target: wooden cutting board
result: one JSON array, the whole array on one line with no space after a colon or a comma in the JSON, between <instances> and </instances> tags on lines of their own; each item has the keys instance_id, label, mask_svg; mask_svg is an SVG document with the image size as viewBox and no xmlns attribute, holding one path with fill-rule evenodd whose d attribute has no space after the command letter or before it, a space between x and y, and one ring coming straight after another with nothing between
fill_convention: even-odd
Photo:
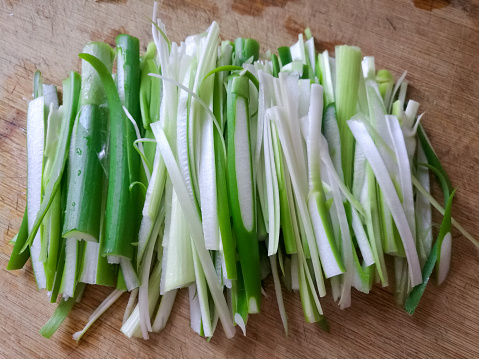
<instances>
[{"instance_id":1,"label":"wooden cutting board","mask_svg":"<svg viewBox=\"0 0 479 359\"><path fill-rule=\"evenodd\" d=\"M83 327L88 317L109 292L107 288L88 287L82 300L50 341L37 333L54 311L55 305L47 303L46 294L37 292L30 263L21 271L7 272L5 268L12 248L8 242L18 230L25 205L26 167L25 133L27 102L31 97L34 70L40 69L46 82L58 85L71 69L80 70L79 52L87 41L106 41L113 45L116 34L126 32L140 38L143 50L150 39L152 2L127 0L94 2L90 0L66 2L59 0L32 1L2 0L0 4L0 349L0 357L85 358L147 357L262 357L362 357L407 357L416 358L458 357L479 358L479 261L476 248L455 231L450 278L440 288L430 284L415 315L411 317L395 305L390 288L375 287L370 295L354 292L352 307L341 312L329 296L321 301L330 326L330 334L323 332L316 326L304 323L299 294L285 294L290 326L289 338L284 335L271 279L264 283L266 293L260 315L251 316L245 338L238 332L235 338L227 340L220 328L209 344L189 329L189 313L186 293L180 293L166 330L147 341L126 338L119 330L127 298L126 294L92 327L79 345L71 339L71 334ZM390 69L397 78L407 68L410 85L409 95L421 103L420 110L426 112L423 123L438 154L458 191L452 215L471 233L479 239L479 182L477 178L479 164L479 2L461 0L341 1L233 0L223 1L180 0L161 2L161 16L173 41L181 41L187 35L204 31L214 19L220 24L222 38L254 37L261 43L262 52L295 42L299 33L309 26L317 40L317 49L333 50L335 45L345 43L360 46L365 55L375 55L377 66Z\"/></svg>"}]
</instances>

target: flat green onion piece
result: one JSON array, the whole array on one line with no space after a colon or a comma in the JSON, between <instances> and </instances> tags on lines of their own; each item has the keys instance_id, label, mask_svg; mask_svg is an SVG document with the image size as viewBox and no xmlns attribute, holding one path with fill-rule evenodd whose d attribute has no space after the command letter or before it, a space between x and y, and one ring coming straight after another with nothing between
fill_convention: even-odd
<instances>
[{"instance_id":1,"label":"flat green onion piece","mask_svg":"<svg viewBox=\"0 0 479 359\"><path fill-rule=\"evenodd\" d=\"M43 85L41 76L41 72L38 70L36 70L34 76L34 86L33 95L34 99L43 96Z\"/></svg>"},{"instance_id":2,"label":"flat green onion piece","mask_svg":"<svg viewBox=\"0 0 479 359\"><path fill-rule=\"evenodd\" d=\"M125 134L123 133L128 161L129 183L134 183L140 179L140 157L134 148L134 141L141 136L141 132L139 124L141 115L139 98L140 82L140 57L139 40L132 36L125 34L120 34L115 39L117 47L117 70L118 82L117 87L119 96L123 106L131 116L128 120L123 117L127 121ZM140 218L138 215L143 205L143 200L138 187L133 187L130 192L129 204L130 208L126 218L129 232L123 233L127 241L133 242L137 235L140 223ZM130 247L125 253L120 250L120 257L128 253L127 257L131 259L133 252ZM112 147L110 142L110 153L113 154L111 147ZM110 118L110 127L112 127L111 122Z\"/></svg>"},{"instance_id":3,"label":"flat green onion piece","mask_svg":"<svg viewBox=\"0 0 479 359\"><path fill-rule=\"evenodd\" d=\"M242 273L241 266L239 262L237 262L237 270L238 276L236 280L232 280L231 293L231 304L233 317L236 324L241 328L244 336L246 336L246 326L248 319L248 300L245 288L244 277L243 279Z\"/></svg>"},{"instance_id":4,"label":"flat green onion piece","mask_svg":"<svg viewBox=\"0 0 479 359\"><path fill-rule=\"evenodd\" d=\"M226 272L227 279L237 279L236 264L236 247L231 229L231 218L229 209L226 165L226 158L222 148L223 134L215 127L213 134L214 138L215 158L217 200L218 202L218 220L223 251L223 255ZM221 71L216 72L215 79L213 102L213 111L216 118L224 129L227 120L225 115L226 101L226 96L225 81L228 71ZM223 42L221 48L221 55L217 63L231 63L231 58L232 46L227 42ZM224 66L219 67L224 69Z\"/></svg>"},{"instance_id":5,"label":"flat green onion piece","mask_svg":"<svg viewBox=\"0 0 479 359\"><path fill-rule=\"evenodd\" d=\"M278 54L281 66L282 67L292 62L291 51L289 47L285 46L278 48Z\"/></svg>"},{"instance_id":6,"label":"flat green onion piece","mask_svg":"<svg viewBox=\"0 0 479 359\"><path fill-rule=\"evenodd\" d=\"M69 157L67 195L66 209L62 235L66 238L74 238L94 242L99 242L100 225L104 171L97 155L102 149L102 143L105 139L102 134L106 131L108 118L104 110L99 105L89 104L81 106L77 121L73 131Z\"/></svg>"},{"instance_id":7,"label":"flat green onion piece","mask_svg":"<svg viewBox=\"0 0 479 359\"><path fill-rule=\"evenodd\" d=\"M276 124L272 123L273 133L273 148L276 164L279 190L280 224L284 244L286 253L289 254L297 253L297 249L296 244L292 218L292 209L294 205L290 207L290 202L288 196L288 191L286 183L286 175L290 176L286 172L284 156L280 143L279 136L277 132Z\"/></svg>"},{"instance_id":8,"label":"flat green onion piece","mask_svg":"<svg viewBox=\"0 0 479 359\"><path fill-rule=\"evenodd\" d=\"M240 259L248 302L248 312L253 313L259 312L261 297L261 284L259 262L259 252L256 228L256 207L254 195L253 181L252 158L250 150L250 117L248 109L249 87L249 82L247 78L236 75L230 75L228 83L227 102L228 156L227 160L229 193L230 206Z\"/></svg>"},{"instance_id":9,"label":"flat green onion piece","mask_svg":"<svg viewBox=\"0 0 479 359\"><path fill-rule=\"evenodd\" d=\"M408 282L408 277L407 260L402 257L395 256L394 259L395 283L395 287L394 294L395 300L398 305L403 306L411 289Z\"/></svg>"},{"instance_id":10,"label":"flat green onion piece","mask_svg":"<svg viewBox=\"0 0 479 359\"><path fill-rule=\"evenodd\" d=\"M353 245L353 262L354 264L352 284L354 288L355 288L359 291L368 294L371 288L370 283L372 283L371 276L374 275L374 270L373 272L374 267L373 265L369 266L362 266L359 260L356 249Z\"/></svg>"},{"instance_id":11,"label":"flat green onion piece","mask_svg":"<svg viewBox=\"0 0 479 359\"><path fill-rule=\"evenodd\" d=\"M103 83L108 100L110 116L110 160L108 196L106 211L106 233L105 240L101 245L100 251L101 255L114 255L132 258L133 254L131 225L128 219L130 215L130 190L129 192L130 179L128 165L128 146L126 142L126 133L130 124L125 117L115 84L106 66L97 57L83 53L78 56L90 63L98 73Z\"/></svg>"},{"instance_id":12,"label":"flat green onion piece","mask_svg":"<svg viewBox=\"0 0 479 359\"><path fill-rule=\"evenodd\" d=\"M72 309L76 301L79 296L83 291L86 285L81 283L76 287L75 295L71 297L65 301L62 300L57 307L54 313L47 323L44 325L40 331L41 335L48 339L53 335L63 322L66 318Z\"/></svg>"},{"instance_id":13,"label":"flat green onion piece","mask_svg":"<svg viewBox=\"0 0 479 359\"><path fill-rule=\"evenodd\" d=\"M149 278L148 287L148 314L151 318L153 312L157 305L160 296L159 285L161 277L161 262L157 262ZM142 334L140 324L140 307L139 302L135 307L132 313L124 324L122 325L121 330L127 337L141 337Z\"/></svg>"},{"instance_id":14,"label":"flat green onion piece","mask_svg":"<svg viewBox=\"0 0 479 359\"><path fill-rule=\"evenodd\" d=\"M220 133L216 127L214 133L215 162L217 191L218 205L218 219L222 245L224 258L226 269L226 275L228 279L237 279L236 262L236 250L233 238L231 224L231 220L229 208L227 177L227 168L226 159L222 150L222 141L223 133ZM222 105L223 106L215 106L216 110L215 117L221 119L223 118L223 113L219 110L226 106ZM218 100L218 95L213 98L214 104ZM221 83L221 91L224 91L224 87ZM226 118L220 122L225 124Z\"/></svg>"},{"instance_id":15,"label":"flat green onion piece","mask_svg":"<svg viewBox=\"0 0 479 359\"><path fill-rule=\"evenodd\" d=\"M420 142L424 150L427 159L429 164L435 168L440 172L441 172L446 182L449 192L452 192L452 185L450 180L447 174L435 153L429 140L427 137L422 125L420 125L417 132ZM441 184L437 176L436 177L440 186Z\"/></svg>"},{"instance_id":16,"label":"flat green onion piece","mask_svg":"<svg viewBox=\"0 0 479 359\"><path fill-rule=\"evenodd\" d=\"M404 304L404 308L407 313L411 315L414 313L425 290L430 277L437 262L440 252L440 248L443 241L447 234L449 234L451 230L451 215L452 203L455 191L453 191L447 202L443 218L437 240L432 248L428 258L422 270L422 274L423 280L422 284L415 286Z\"/></svg>"},{"instance_id":17,"label":"flat green onion piece","mask_svg":"<svg viewBox=\"0 0 479 359\"><path fill-rule=\"evenodd\" d=\"M34 226L33 225L41 207L42 189L42 174L44 158L45 108L45 98L41 96L29 102L28 106L27 121L27 196L28 222L28 229L30 234ZM29 245L32 260L32 264L38 289L44 289L46 286L46 278L43 264L38 260L40 255L41 245L40 233L37 233L34 237L31 244L27 240L19 252L24 252Z\"/></svg>"},{"instance_id":18,"label":"flat green onion piece","mask_svg":"<svg viewBox=\"0 0 479 359\"><path fill-rule=\"evenodd\" d=\"M323 270L326 278L329 278L346 272L346 268L342 257L337 247L328 211L326 210L324 193L318 191L309 195L309 203L308 203L312 224L316 238L318 250Z\"/></svg>"},{"instance_id":19,"label":"flat green onion piece","mask_svg":"<svg viewBox=\"0 0 479 359\"><path fill-rule=\"evenodd\" d=\"M212 70L204 77L200 86L200 89L206 79L212 75L216 74L220 72L225 72L240 71L242 76L246 76L253 84L258 90L259 88L259 82L257 78L249 71L243 71L245 70L243 67L230 65L224 65L226 66L221 66L216 68Z\"/></svg>"},{"instance_id":20,"label":"flat green onion piece","mask_svg":"<svg viewBox=\"0 0 479 359\"><path fill-rule=\"evenodd\" d=\"M326 109L330 104L335 102L335 89L333 81L333 77L332 70L330 64L329 52L326 49L324 52L318 55L318 61L319 67L321 71L321 84L324 89L324 105Z\"/></svg>"},{"instance_id":21,"label":"flat green onion piece","mask_svg":"<svg viewBox=\"0 0 479 359\"><path fill-rule=\"evenodd\" d=\"M129 187L130 192L132 191L134 186L139 186L141 189L144 196L146 196L147 189L143 182L139 181L134 181L136 182L131 183Z\"/></svg>"},{"instance_id":22,"label":"flat green onion piece","mask_svg":"<svg viewBox=\"0 0 479 359\"><path fill-rule=\"evenodd\" d=\"M387 70L383 69L381 69L377 71L377 72L375 80L378 84L379 88L379 91L383 99L385 104L389 104L389 97L391 96L394 83L394 78L391 73Z\"/></svg>"},{"instance_id":23,"label":"flat green onion piece","mask_svg":"<svg viewBox=\"0 0 479 359\"><path fill-rule=\"evenodd\" d=\"M357 107L359 80L361 72L361 58L362 56L360 48L343 45L336 47L336 83L337 83L335 96L336 100L337 118L341 139L341 150L344 179L347 188L351 188L353 172L354 146L354 139L350 130L346 122L357 112Z\"/></svg>"},{"instance_id":24,"label":"flat green onion piece","mask_svg":"<svg viewBox=\"0 0 479 359\"><path fill-rule=\"evenodd\" d=\"M9 261L7 265L7 270L14 270L23 268L26 262L30 257L30 251L28 247L22 253L21 250L27 240L28 236L28 211L26 207L24 214L16 239Z\"/></svg>"},{"instance_id":25,"label":"flat green onion piece","mask_svg":"<svg viewBox=\"0 0 479 359\"><path fill-rule=\"evenodd\" d=\"M118 265L108 263L108 258L100 255L100 244L96 242L86 242L82 262L82 269L79 276L79 281L89 284L95 284L115 287L117 285L118 275ZM101 212L99 239L100 243L105 233L105 212L107 196L107 187L108 183L104 179L101 198Z\"/></svg>"},{"instance_id":26,"label":"flat green onion piece","mask_svg":"<svg viewBox=\"0 0 479 359\"><path fill-rule=\"evenodd\" d=\"M389 282L382 244L380 226L380 218L378 204L378 190L376 180L370 165L367 162L366 166L365 191L361 201L366 211L366 227L373 255L376 265L376 270L382 285L387 286Z\"/></svg>"},{"instance_id":27,"label":"flat green onion piece","mask_svg":"<svg viewBox=\"0 0 479 359\"><path fill-rule=\"evenodd\" d=\"M148 74L151 73L159 74L159 70L154 61L155 60L147 60L142 66L141 70L140 91L139 95L140 97L140 108L142 121L144 129L148 129L150 123L158 119L156 118L152 119L152 115L157 117L159 116L160 94L160 82L151 78ZM151 111L154 104L156 111Z\"/></svg>"},{"instance_id":28,"label":"flat green onion piece","mask_svg":"<svg viewBox=\"0 0 479 359\"><path fill-rule=\"evenodd\" d=\"M449 187L450 181L448 184L448 179L444 176L444 172L441 172L440 170L433 166L429 164L425 163L418 163L419 166L422 166L427 168L432 171L435 175L439 183L444 196L444 203L447 203L447 201L450 195Z\"/></svg>"},{"instance_id":29,"label":"flat green onion piece","mask_svg":"<svg viewBox=\"0 0 479 359\"><path fill-rule=\"evenodd\" d=\"M153 140L145 139L141 137L140 130L136 122L131 115L125 106L122 107L128 119L132 125L135 132L136 138L133 142L133 147L138 155L140 156L140 161L142 165L140 168L141 172L139 177L140 181L134 181L137 182L141 182L146 190L146 187L149 182L151 178L151 166L148 161L144 152L143 142L156 142ZM130 188L131 191L131 185Z\"/></svg>"},{"instance_id":30,"label":"flat green onion piece","mask_svg":"<svg viewBox=\"0 0 479 359\"><path fill-rule=\"evenodd\" d=\"M83 247L85 243L84 241L80 241L73 238L67 238L65 241L65 259L62 278L59 291L63 294L63 298L67 299L74 296L79 276L82 270L81 266L83 262L82 260L83 254Z\"/></svg>"},{"instance_id":31,"label":"flat green onion piece","mask_svg":"<svg viewBox=\"0 0 479 359\"><path fill-rule=\"evenodd\" d=\"M149 19L152 23L152 24L161 35L164 40L167 44L168 46L168 50L171 51L171 46L172 44L168 37L167 37L165 33L158 25L159 24L155 23L156 22L150 19ZM156 2L155 5L156 7Z\"/></svg>"},{"instance_id":32,"label":"flat green onion piece","mask_svg":"<svg viewBox=\"0 0 479 359\"><path fill-rule=\"evenodd\" d=\"M415 243L416 241L416 225L414 213L414 201L413 190L411 182L411 164L410 164L405 141L398 119L394 116L386 115L386 121L392 141L394 150L395 152L399 170L399 179L402 196L402 203Z\"/></svg>"},{"instance_id":33,"label":"flat green onion piece","mask_svg":"<svg viewBox=\"0 0 479 359\"><path fill-rule=\"evenodd\" d=\"M444 236L438 238L437 259L436 267L437 281L439 285L446 279L449 269L451 258L451 253L452 239L450 231L451 231L451 218L449 218L447 223L445 224L447 232ZM433 171L441 186L445 199L446 209L450 196L453 196L455 189L451 195L450 195L447 181L442 172L434 167L428 164L420 164L426 167ZM445 220L447 215L444 215ZM443 256L446 259L442 260Z\"/></svg>"},{"instance_id":34,"label":"flat green onion piece","mask_svg":"<svg viewBox=\"0 0 479 359\"><path fill-rule=\"evenodd\" d=\"M96 311L91 315L88 322L82 330L73 334L73 339L78 343L82 337L86 332L103 313L108 309L120 298L124 291L119 290L115 289L100 305Z\"/></svg>"},{"instance_id":35,"label":"flat green onion piece","mask_svg":"<svg viewBox=\"0 0 479 359\"><path fill-rule=\"evenodd\" d=\"M416 192L415 210L417 229L416 227L418 242L418 251L422 266L424 265L429 255L432 245L433 238L432 233L432 210L431 205L426 197L418 189ZM416 175L419 181L427 191L430 191L430 177L428 168L420 165L420 163L428 162L422 146L420 143L418 146L417 158Z\"/></svg>"},{"instance_id":36,"label":"flat green onion piece","mask_svg":"<svg viewBox=\"0 0 479 359\"><path fill-rule=\"evenodd\" d=\"M154 60L157 52L156 44L152 41L148 43L146 52L142 53L144 54L140 56L140 71L142 71L147 62L151 60Z\"/></svg>"},{"instance_id":37,"label":"flat green onion piece","mask_svg":"<svg viewBox=\"0 0 479 359\"><path fill-rule=\"evenodd\" d=\"M118 275L117 280L116 289L126 291L128 290L123 274L123 272L121 266L118 266ZM134 288L133 290L138 290L138 288Z\"/></svg>"},{"instance_id":38,"label":"flat green onion piece","mask_svg":"<svg viewBox=\"0 0 479 359\"><path fill-rule=\"evenodd\" d=\"M386 167L374 143L365 126L362 122L354 120L349 120L348 124L356 140L361 147L385 196L386 201L396 224L403 243L408 261L411 283L414 286L421 283L419 258L415 248L414 239L412 234L405 214L396 191L387 171Z\"/></svg>"},{"instance_id":39,"label":"flat green onion piece","mask_svg":"<svg viewBox=\"0 0 479 359\"><path fill-rule=\"evenodd\" d=\"M187 220L184 215L177 197L176 192L171 189L172 184L168 182L165 200L166 204L165 231L163 239L163 248L161 294L164 294L169 291L178 288L189 286L195 281L195 269L193 264L191 235L187 224Z\"/></svg>"},{"instance_id":40,"label":"flat green onion piece","mask_svg":"<svg viewBox=\"0 0 479 359\"><path fill-rule=\"evenodd\" d=\"M241 38L237 38L235 41L234 46L233 61L233 65L237 66L241 66L252 58L252 62L257 61L259 57L259 53L260 45L256 40L248 38L249 39Z\"/></svg>"},{"instance_id":41,"label":"flat green onion piece","mask_svg":"<svg viewBox=\"0 0 479 359\"><path fill-rule=\"evenodd\" d=\"M316 51L315 47L314 38L310 37L305 41L304 46L305 50L306 66L308 67L309 77L313 82L316 82L315 77L316 79ZM319 77L318 80L316 81L319 81Z\"/></svg>"},{"instance_id":42,"label":"flat green onion piece","mask_svg":"<svg viewBox=\"0 0 479 359\"><path fill-rule=\"evenodd\" d=\"M306 322L311 323L316 323L322 319L322 313L319 312L314 302L313 298L313 294L314 288L310 288L310 283L306 280L305 273L306 269L298 262L299 286L300 296L304 315Z\"/></svg>"},{"instance_id":43,"label":"flat green onion piece","mask_svg":"<svg viewBox=\"0 0 479 359\"><path fill-rule=\"evenodd\" d=\"M165 328L173 307L174 302L177 294L177 289L168 292L163 295L160 302L154 321L152 325L152 332L158 333Z\"/></svg>"},{"instance_id":44,"label":"flat green onion piece","mask_svg":"<svg viewBox=\"0 0 479 359\"><path fill-rule=\"evenodd\" d=\"M140 288L136 288L129 293L129 297L125 311L123 316L122 325L125 324L128 319L131 315L136 305L139 289Z\"/></svg>"},{"instance_id":45,"label":"flat green onion piece","mask_svg":"<svg viewBox=\"0 0 479 359\"><path fill-rule=\"evenodd\" d=\"M148 186L145 198L145 202L142 214L143 215L138 237L139 237L137 256L137 265L139 266L150 237L152 229L159 212L160 206L160 202L164 192L167 174L165 164L157 147L156 150L156 154L154 159L152 175Z\"/></svg>"},{"instance_id":46,"label":"flat green onion piece","mask_svg":"<svg viewBox=\"0 0 479 359\"><path fill-rule=\"evenodd\" d=\"M291 46L290 45L290 49L292 60L293 62L297 62L302 64L305 65L307 64L306 57L304 42L303 38L303 34L298 34L298 41Z\"/></svg>"},{"instance_id":47,"label":"flat green onion piece","mask_svg":"<svg viewBox=\"0 0 479 359\"><path fill-rule=\"evenodd\" d=\"M61 231L61 188L59 188L50 207L44 220L44 227L48 235L48 245L44 247L48 252L45 264L46 284L46 288L49 292L53 289L55 274L57 269ZM45 226L45 219L47 219L47 222Z\"/></svg>"},{"instance_id":48,"label":"flat green onion piece","mask_svg":"<svg viewBox=\"0 0 479 359\"><path fill-rule=\"evenodd\" d=\"M395 96L396 96L396 94L404 80L407 74L407 71L404 71L400 78L398 80L395 85L388 103L387 104L387 109L389 113L391 113ZM416 116L414 114L413 118L415 119Z\"/></svg>"},{"instance_id":49,"label":"flat green onion piece","mask_svg":"<svg viewBox=\"0 0 479 359\"><path fill-rule=\"evenodd\" d=\"M274 255L269 257L274 284L276 297L281 318L285 332L286 336L288 336L288 318L285 307L282 292L281 283L278 272L277 263L277 257L278 256ZM281 253L281 250L278 252ZM284 269L283 272L284 274Z\"/></svg>"},{"instance_id":50,"label":"flat green onion piece","mask_svg":"<svg viewBox=\"0 0 479 359\"><path fill-rule=\"evenodd\" d=\"M274 55L276 54L271 54L271 59L273 70L273 75L274 77L278 77L278 74L280 71L281 70L280 67L278 56Z\"/></svg>"},{"instance_id":51,"label":"flat green onion piece","mask_svg":"<svg viewBox=\"0 0 479 359\"><path fill-rule=\"evenodd\" d=\"M358 213L353 206L351 209L352 220L351 221L351 226L354 232L355 237L359 247L364 262L366 267L368 267L375 263L375 261L370 244L361 220Z\"/></svg>"},{"instance_id":52,"label":"flat green onion piece","mask_svg":"<svg viewBox=\"0 0 479 359\"><path fill-rule=\"evenodd\" d=\"M213 100L213 113L217 119L221 119L219 122L221 126L220 127L224 130L225 127L226 117L224 116L226 104L226 93L225 82L230 73L229 71L220 71L215 74L215 78ZM220 67L231 65L232 63L233 43L229 41L222 41L219 47L219 52L218 57L216 63L217 68Z\"/></svg>"},{"instance_id":53,"label":"flat green onion piece","mask_svg":"<svg viewBox=\"0 0 479 359\"><path fill-rule=\"evenodd\" d=\"M269 235L268 246L268 255L270 256L276 254L278 249L280 233L280 198L275 156L273 146L273 131L277 131L275 124L268 120L263 122L264 128L264 144L263 148L265 160L265 167L266 191L268 202L268 231Z\"/></svg>"},{"instance_id":54,"label":"flat green onion piece","mask_svg":"<svg viewBox=\"0 0 479 359\"><path fill-rule=\"evenodd\" d=\"M199 303L200 311L201 315L202 331L203 332L199 334L206 337L212 337L213 333L212 318L210 305L210 301L208 293L208 286L205 274L199 258L196 249L192 248L192 253L194 266L194 270L196 279L196 293Z\"/></svg>"},{"instance_id":55,"label":"flat green onion piece","mask_svg":"<svg viewBox=\"0 0 479 359\"><path fill-rule=\"evenodd\" d=\"M50 297L50 303L55 303L59 295L65 262L66 240L65 238L60 238L59 251L57 266L57 270L55 274L53 286Z\"/></svg>"},{"instance_id":56,"label":"flat green onion piece","mask_svg":"<svg viewBox=\"0 0 479 359\"><path fill-rule=\"evenodd\" d=\"M139 315L139 320L142 336L145 340L149 338L148 332L151 332L151 316L149 299L152 294L149 289L149 277L152 263L152 259L156 242L158 238L159 227L161 223L157 218L157 221L152 232L153 238L148 243L139 272L139 278L140 282L138 299ZM158 286L155 286L152 291L158 292ZM155 294L156 299L154 304L158 301L159 295Z\"/></svg>"},{"instance_id":57,"label":"flat green onion piece","mask_svg":"<svg viewBox=\"0 0 479 359\"><path fill-rule=\"evenodd\" d=\"M51 165L50 178L45 190L42 202L35 217L35 221L31 218L32 223L30 224L29 236L21 251L25 250L27 246L32 244L39 228L50 206L51 205L60 186L63 173L65 166L69 148L71 133L78 106L78 97L80 89L80 77L78 73L72 72L69 77L63 83L64 92L63 117L62 124L60 130L59 142L56 150L55 159Z\"/></svg>"},{"instance_id":58,"label":"flat green onion piece","mask_svg":"<svg viewBox=\"0 0 479 359\"><path fill-rule=\"evenodd\" d=\"M334 167L340 178L344 181L344 177L341 162L341 143L339 129L336 116L336 108L334 103L329 103L325 108L323 116L322 125L322 131L327 141L329 152L330 158L334 165ZM355 167L354 169L354 173L353 190L355 185L355 181L360 181L356 177L361 174L359 170L360 169L356 169L357 162L360 162L355 160L354 163ZM362 173L364 176L364 171ZM323 87L324 90L324 84ZM363 162L364 165L364 159Z\"/></svg>"},{"instance_id":59,"label":"flat green onion piece","mask_svg":"<svg viewBox=\"0 0 479 359\"><path fill-rule=\"evenodd\" d=\"M345 272L342 276L342 280L341 295L339 303L340 309L344 309L351 306L351 288L353 281L354 263L353 250L355 253L355 249L352 246L352 240L349 225L350 227L350 221L348 221L347 212L347 203L343 203L341 193L337 184L333 179L330 173L328 173L332 189L333 199L333 204L335 207L339 223L341 238L340 246L342 254L342 259L344 263Z\"/></svg>"},{"instance_id":60,"label":"flat green onion piece","mask_svg":"<svg viewBox=\"0 0 479 359\"><path fill-rule=\"evenodd\" d=\"M201 222L197 209L192 198L189 197L188 191L166 137L162 128L153 123L151 126L157 140L157 144L161 151L163 157L174 187L179 199L183 212L188 220L188 225L193 238L194 247L198 253L201 264L205 273L206 279L214 302L219 312L219 317L221 321L227 337L233 337L235 332L232 319L230 316L228 308L220 286L209 254L204 245L204 239Z\"/></svg>"}]
</instances>

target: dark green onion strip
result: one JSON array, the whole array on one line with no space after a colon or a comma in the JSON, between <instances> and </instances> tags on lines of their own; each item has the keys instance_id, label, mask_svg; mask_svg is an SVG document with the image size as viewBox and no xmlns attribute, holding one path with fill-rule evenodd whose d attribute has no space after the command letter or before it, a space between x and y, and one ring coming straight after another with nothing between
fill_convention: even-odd
<instances>
[{"instance_id":1,"label":"dark green onion strip","mask_svg":"<svg viewBox=\"0 0 479 359\"><path fill-rule=\"evenodd\" d=\"M21 250L27 241L28 235L28 221L27 208L25 208L24 214L18 234L16 235L16 239L13 250L7 265L7 270L14 270L23 268L23 267L30 256L29 246L22 253Z\"/></svg>"},{"instance_id":2,"label":"dark green onion strip","mask_svg":"<svg viewBox=\"0 0 479 359\"><path fill-rule=\"evenodd\" d=\"M48 339L53 335L63 322L66 318L72 309L79 296L82 294L86 284L82 283L79 283L76 288L74 296L69 298L65 301L62 300L57 307L54 313L47 323L43 327L40 331L41 335Z\"/></svg>"},{"instance_id":3,"label":"dark green onion strip","mask_svg":"<svg viewBox=\"0 0 479 359\"><path fill-rule=\"evenodd\" d=\"M413 315L426 288L427 284L436 264L441 249L441 245L445 235L451 231L451 215L452 203L455 192L455 189L449 197L440 229L438 237L424 266L422 272L423 282L415 287L409 295L404 305L404 309L408 314Z\"/></svg>"},{"instance_id":4,"label":"dark green onion strip","mask_svg":"<svg viewBox=\"0 0 479 359\"><path fill-rule=\"evenodd\" d=\"M260 269L259 250L257 234L256 211L254 198L251 199L252 208L247 210L252 210L252 228L248 230L245 226L240 205L240 194L238 188L236 164L235 154L238 149L235 144L235 136L237 124L237 108L240 98L246 114L245 120L247 122L241 126L246 126L248 143L243 150L248 152L251 157L249 124L250 118L248 105L249 97L249 81L247 78L233 74L228 79L227 102L228 149L227 167L228 171L229 199L231 212L233 220L233 225L236 234L237 244L248 303L248 311L251 313L259 311L261 296L261 282ZM251 188L251 195L254 195L254 190ZM253 180L251 178L251 185L254 186ZM253 163L250 156L250 164Z\"/></svg>"},{"instance_id":5,"label":"dark green onion strip","mask_svg":"<svg viewBox=\"0 0 479 359\"><path fill-rule=\"evenodd\" d=\"M436 169L434 172L438 181L439 185L443 186L437 175L438 170L441 173L447 185L448 191L452 192L453 188L450 180L447 174L438 158L435 153L433 148L428 139L422 126L423 125L419 125L417 132L419 140L422 146L427 159L428 163Z\"/></svg>"},{"instance_id":6,"label":"dark green onion strip","mask_svg":"<svg viewBox=\"0 0 479 359\"><path fill-rule=\"evenodd\" d=\"M82 86L80 94L80 104L78 118L72 134L72 143L69 158L69 162L66 209L62 235L66 237L70 237L95 242L99 242L104 171L98 156L105 144L108 118L106 103L107 99L100 79L94 68L87 61L82 61ZM111 72L114 55L110 46L106 43L92 42L83 47L84 52L96 55Z\"/></svg>"}]
</instances>

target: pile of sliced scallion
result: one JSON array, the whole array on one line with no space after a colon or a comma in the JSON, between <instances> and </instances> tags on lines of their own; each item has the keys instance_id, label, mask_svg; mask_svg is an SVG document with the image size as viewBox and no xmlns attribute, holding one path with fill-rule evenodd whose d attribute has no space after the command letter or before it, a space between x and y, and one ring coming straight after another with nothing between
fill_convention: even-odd
<instances>
[{"instance_id":1,"label":"pile of sliced scallion","mask_svg":"<svg viewBox=\"0 0 479 359\"><path fill-rule=\"evenodd\" d=\"M478 243L450 216L454 190L420 123L419 103L406 99L407 88L406 73L396 82L388 70L375 70L374 57L363 57L359 47L337 46L334 59L327 51L318 54L308 28L292 47L279 47L277 55L260 56L259 45L253 38L221 42L216 21L203 33L190 36L179 44L170 42L154 8L152 29L153 41L141 57L138 39L124 34L117 36L115 50L105 43L91 42L81 52L81 76L74 71L63 82L63 100L60 106L56 87L43 84L38 70L34 79L34 99L28 103L27 150L28 159L27 206L7 269L21 269L30 256L38 288L47 292L51 302L59 301L57 310L40 332L48 338L57 330L89 283L113 287L112 292L91 315L83 330L73 335L76 340L126 291L130 295L121 330L127 336L148 338L149 333L164 329L180 287L189 291L191 329L211 339L219 320L227 337L235 336L237 324L245 334L249 315L261 312L262 281L272 273L280 315L287 335L288 321L282 290L299 291L306 321L328 329L320 302L329 279L331 294L342 309L350 306L352 289L368 293L374 284L389 285L388 256L394 265L395 300L412 315L434 271L439 285L447 278L451 259L451 224L455 226L478 247ZM430 194L430 173L443 189L444 205L439 204ZM433 230L431 204L443 215L439 230Z\"/></svg>"}]
</instances>

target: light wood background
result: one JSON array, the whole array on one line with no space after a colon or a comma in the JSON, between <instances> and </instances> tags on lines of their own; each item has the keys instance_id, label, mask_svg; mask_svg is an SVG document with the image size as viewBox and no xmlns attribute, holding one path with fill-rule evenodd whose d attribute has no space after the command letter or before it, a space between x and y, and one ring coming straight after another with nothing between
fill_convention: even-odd
<instances>
[{"instance_id":1,"label":"light wood background","mask_svg":"<svg viewBox=\"0 0 479 359\"><path fill-rule=\"evenodd\" d=\"M429 285L415 316L411 317L395 305L389 289L375 287L370 296L354 292L352 308L341 312L329 296L322 301L332 333L323 333L318 327L304 323L299 295L286 293L285 298L290 324L290 336L284 337L271 279L265 282L266 293L260 315L251 316L246 338L239 333L228 341L219 327L210 344L189 329L189 315L186 292L179 296L166 330L147 341L126 338L119 330L127 296L121 298L90 330L78 346L70 336L83 327L91 313L110 291L105 288L88 287L81 303L75 307L58 332L49 341L37 333L54 311L55 305L47 303L46 294L37 292L30 264L23 270L9 273L5 269L12 248L8 242L18 230L25 205L26 165L25 135L27 100L31 98L33 71L40 69L46 81L59 85L70 69L80 70L77 55L87 41L106 41L113 45L116 34L127 32L140 38L143 50L150 39L152 1L72 1L50 0L38 1L0 0L0 357L84 358L147 357L190 357L194 358L231 357L243 358L302 357L406 358L479 357L479 258L475 247L459 234L454 232L453 254L450 278L439 288ZM401 0L313 1L234 0L230 1L166 0L160 3L161 16L173 41L181 41L186 35L204 31L214 19L220 24L222 38L254 37L261 43L262 51L295 42L298 34L309 26L317 40L317 48L333 50L335 45L345 43L361 46L364 55L375 55L378 68L387 67L398 77L406 68L411 86L409 95L421 103L421 110L426 112L423 123L438 154L458 191L453 214L475 237L479 238L479 183L477 175L479 156L479 1Z\"/></svg>"}]
</instances>

